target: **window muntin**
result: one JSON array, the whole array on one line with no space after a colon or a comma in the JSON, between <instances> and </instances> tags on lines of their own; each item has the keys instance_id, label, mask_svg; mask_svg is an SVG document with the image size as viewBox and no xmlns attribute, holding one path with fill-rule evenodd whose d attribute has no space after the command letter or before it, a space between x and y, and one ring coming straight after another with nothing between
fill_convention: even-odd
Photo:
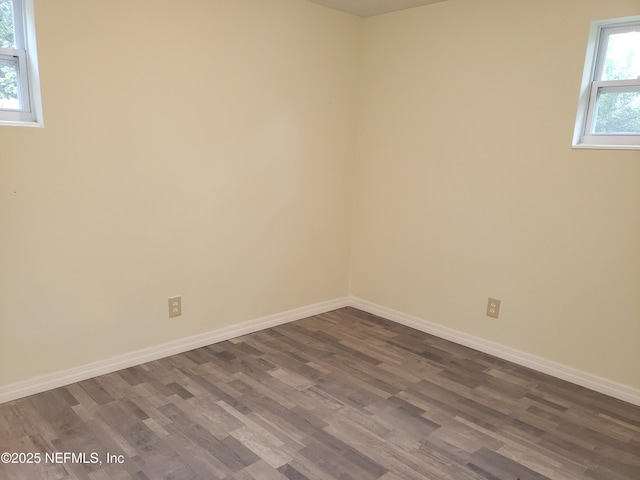
<instances>
[{"instance_id":1,"label":"window muntin","mask_svg":"<svg viewBox=\"0 0 640 480\"><path fill-rule=\"evenodd\" d=\"M42 125L42 117L41 112L33 11L33 0L0 0L0 125Z\"/></svg>"},{"instance_id":2,"label":"window muntin","mask_svg":"<svg viewBox=\"0 0 640 480\"><path fill-rule=\"evenodd\" d=\"M615 21L597 22L592 29L590 47L585 64L585 76L581 106L578 113L574 146L588 146L606 148L640 148L640 17Z\"/></svg>"}]
</instances>

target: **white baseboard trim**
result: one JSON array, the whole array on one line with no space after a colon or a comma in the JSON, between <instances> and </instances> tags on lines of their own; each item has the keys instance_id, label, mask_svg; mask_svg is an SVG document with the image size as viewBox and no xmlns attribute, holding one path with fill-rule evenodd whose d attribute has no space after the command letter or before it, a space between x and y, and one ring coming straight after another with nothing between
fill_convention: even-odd
<instances>
[{"instance_id":1,"label":"white baseboard trim","mask_svg":"<svg viewBox=\"0 0 640 480\"><path fill-rule=\"evenodd\" d=\"M84 380L188 351L286 323L349 306L348 296L315 304L244 322L239 324L184 338L77 367L40 376L0 387L0 404Z\"/></svg>"},{"instance_id":2,"label":"white baseboard trim","mask_svg":"<svg viewBox=\"0 0 640 480\"><path fill-rule=\"evenodd\" d=\"M173 341L77 367L40 376L0 387L0 404L98 376L163 358L311 316L350 306L453 342L573 383L627 402L640 407L640 390L508 347L437 324L351 296L327 301L252 320L215 330Z\"/></svg>"},{"instance_id":3,"label":"white baseboard trim","mask_svg":"<svg viewBox=\"0 0 640 480\"><path fill-rule=\"evenodd\" d=\"M412 328L494 356L587 388L635 405L640 406L640 390L570 367L477 337L394 310L351 296L349 302L350 306Z\"/></svg>"}]
</instances>

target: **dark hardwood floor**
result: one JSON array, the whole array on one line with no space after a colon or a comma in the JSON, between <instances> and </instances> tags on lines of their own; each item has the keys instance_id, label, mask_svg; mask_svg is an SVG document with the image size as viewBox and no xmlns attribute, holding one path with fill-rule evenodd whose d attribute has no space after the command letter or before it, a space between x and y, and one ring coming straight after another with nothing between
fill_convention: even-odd
<instances>
[{"instance_id":1,"label":"dark hardwood floor","mask_svg":"<svg viewBox=\"0 0 640 480\"><path fill-rule=\"evenodd\" d=\"M0 452L14 452L13 460L38 462L29 464L0 463L0 479L214 479L467 480L546 480L640 480L640 408L353 309L345 308L0 405Z\"/></svg>"}]
</instances>

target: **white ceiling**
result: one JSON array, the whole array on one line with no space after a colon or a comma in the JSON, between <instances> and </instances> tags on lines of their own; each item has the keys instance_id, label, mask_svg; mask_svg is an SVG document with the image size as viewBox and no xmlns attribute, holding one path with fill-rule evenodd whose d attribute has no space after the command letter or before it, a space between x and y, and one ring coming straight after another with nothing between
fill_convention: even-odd
<instances>
[{"instance_id":1,"label":"white ceiling","mask_svg":"<svg viewBox=\"0 0 640 480\"><path fill-rule=\"evenodd\" d=\"M346 12L362 17L367 17L404 9L440 2L447 0L307 0L313 3L323 5L327 7Z\"/></svg>"}]
</instances>

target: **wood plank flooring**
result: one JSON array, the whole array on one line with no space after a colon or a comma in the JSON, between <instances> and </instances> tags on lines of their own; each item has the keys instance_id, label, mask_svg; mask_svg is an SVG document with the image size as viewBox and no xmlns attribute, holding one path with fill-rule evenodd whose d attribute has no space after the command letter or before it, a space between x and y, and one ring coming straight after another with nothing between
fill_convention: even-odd
<instances>
[{"instance_id":1,"label":"wood plank flooring","mask_svg":"<svg viewBox=\"0 0 640 480\"><path fill-rule=\"evenodd\" d=\"M0 451L26 454L13 459L38 461L30 464L0 463L0 480L29 479L153 480L157 479L294 480L517 480L640 480L640 408L359 311L345 308L0 405Z\"/></svg>"}]
</instances>

